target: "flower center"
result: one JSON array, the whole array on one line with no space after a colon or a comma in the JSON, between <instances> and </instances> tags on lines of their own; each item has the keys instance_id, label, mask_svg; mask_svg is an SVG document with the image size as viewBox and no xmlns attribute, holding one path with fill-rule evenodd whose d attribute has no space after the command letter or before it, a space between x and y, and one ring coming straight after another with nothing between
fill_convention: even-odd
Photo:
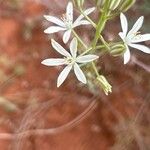
<instances>
[{"instance_id":1,"label":"flower center","mask_svg":"<svg viewBox=\"0 0 150 150\"><path fill-rule=\"evenodd\" d=\"M72 57L69 57L65 58L67 64L69 64L73 65L76 61L76 59Z\"/></svg>"},{"instance_id":2,"label":"flower center","mask_svg":"<svg viewBox=\"0 0 150 150\"><path fill-rule=\"evenodd\" d=\"M136 40L141 39L141 32L135 32L137 33L133 33L130 35L125 39L126 43L128 43L128 44L132 43L132 40Z\"/></svg>"},{"instance_id":3,"label":"flower center","mask_svg":"<svg viewBox=\"0 0 150 150\"><path fill-rule=\"evenodd\" d=\"M61 20L62 18L62 20L65 24L68 29L72 28L72 20L69 19L66 15L67 14L63 14Z\"/></svg>"},{"instance_id":4,"label":"flower center","mask_svg":"<svg viewBox=\"0 0 150 150\"><path fill-rule=\"evenodd\" d=\"M136 34L135 32L133 39L137 40L143 38L141 36L141 32L137 32Z\"/></svg>"}]
</instances>

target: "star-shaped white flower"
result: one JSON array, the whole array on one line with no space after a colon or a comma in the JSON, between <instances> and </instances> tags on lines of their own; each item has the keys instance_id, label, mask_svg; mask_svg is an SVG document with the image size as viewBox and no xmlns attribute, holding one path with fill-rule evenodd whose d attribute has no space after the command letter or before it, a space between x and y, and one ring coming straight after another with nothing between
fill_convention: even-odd
<instances>
[{"instance_id":1,"label":"star-shaped white flower","mask_svg":"<svg viewBox=\"0 0 150 150\"><path fill-rule=\"evenodd\" d=\"M66 9L66 14L62 16L64 17L61 19L57 18L53 16L45 15L44 16L46 19L47 20L57 25L55 26L51 26L47 28L44 32L48 34L49 34L61 31L65 31L64 35L63 36L63 42L66 43L69 41L71 34L71 30L76 27L82 25L86 25L90 24L90 22L86 20L83 20L84 16L82 15L80 15L73 23L73 6L72 2L69 2ZM89 15L91 13L95 10L95 7L91 8L90 8L84 11L85 16L86 15Z\"/></svg>"},{"instance_id":2,"label":"star-shaped white flower","mask_svg":"<svg viewBox=\"0 0 150 150\"><path fill-rule=\"evenodd\" d=\"M126 52L124 54L124 64L127 64L129 62L130 58L130 51L128 46L133 47L131 48L135 48L146 53L150 54L150 48L147 47L143 45L139 44L136 43L147 41L150 40L150 34L145 34L141 35L139 31L139 30L142 26L144 19L144 17L142 16L138 19L130 31L128 33L128 24L126 16L122 13L121 12L120 18L121 22L122 32L119 33L119 35L122 39L123 40L126 47Z\"/></svg>"},{"instance_id":3,"label":"star-shaped white flower","mask_svg":"<svg viewBox=\"0 0 150 150\"><path fill-rule=\"evenodd\" d=\"M64 82L68 75L71 70L72 69L73 69L76 76L78 80L85 84L86 84L87 81L85 76L81 69L80 68L78 64L78 63L81 64L87 63L99 58L99 56L90 54L88 55L81 55L77 56L77 44L78 46L77 39L75 38L71 41L70 46L70 53L64 49L61 45L54 40L53 39L51 40L52 46L54 49L62 55L65 57L63 58L51 58L43 60L41 63L47 66L53 66L66 65L66 66L62 72L60 74L57 80L57 87L58 87Z\"/></svg>"}]
</instances>

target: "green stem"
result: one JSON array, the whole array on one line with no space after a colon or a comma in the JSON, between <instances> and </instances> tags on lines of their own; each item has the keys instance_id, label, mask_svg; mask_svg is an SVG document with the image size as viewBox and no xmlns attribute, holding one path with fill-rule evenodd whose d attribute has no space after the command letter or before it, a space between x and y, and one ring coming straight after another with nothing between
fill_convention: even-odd
<instances>
[{"instance_id":1,"label":"green stem","mask_svg":"<svg viewBox=\"0 0 150 150\"><path fill-rule=\"evenodd\" d=\"M73 29L72 32L74 35L78 40L84 47L86 50L87 48L87 46L86 45L78 35Z\"/></svg>"},{"instance_id":2,"label":"green stem","mask_svg":"<svg viewBox=\"0 0 150 150\"><path fill-rule=\"evenodd\" d=\"M92 66L94 70L97 77L99 76L99 75L98 71L94 62L92 62Z\"/></svg>"},{"instance_id":3,"label":"green stem","mask_svg":"<svg viewBox=\"0 0 150 150\"><path fill-rule=\"evenodd\" d=\"M91 17L89 17L86 15L85 15L83 10L82 9L81 7L80 10L82 14L91 24L94 28L96 28L96 24L89 18Z\"/></svg>"},{"instance_id":4,"label":"green stem","mask_svg":"<svg viewBox=\"0 0 150 150\"><path fill-rule=\"evenodd\" d=\"M88 49L82 53L81 54L80 56L82 56L89 52L93 50L92 46L91 48ZM101 49L101 48L105 48L105 45L98 45L100 46L96 46L94 50Z\"/></svg>"},{"instance_id":5,"label":"green stem","mask_svg":"<svg viewBox=\"0 0 150 150\"><path fill-rule=\"evenodd\" d=\"M110 49L109 45L105 40L102 35L100 35L100 39L104 45L107 50L110 51Z\"/></svg>"},{"instance_id":6,"label":"green stem","mask_svg":"<svg viewBox=\"0 0 150 150\"><path fill-rule=\"evenodd\" d=\"M79 41L85 48L86 50L87 48L87 46L78 35L73 29L72 31L75 36ZM96 75L96 76L100 76L99 75L98 71L94 62L91 63ZM92 50L94 48L91 48L86 51L85 52ZM82 53L81 55L83 55Z\"/></svg>"},{"instance_id":7,"label":"green stem","mask_svg":"<svg viewBox=\"0 0 150 150\"><path fill-rule=\"evenodd\" d=\"M73 33L78 40L84 47L86 50L87 51L85 51L79 56L82 56L87 53L91 51L92 49L93 51L93 48L92 47L88 49L87 48L87 46L84 42L73 29L72 31ZM105 45L100 45L95 47L94 50L98 49L105 48Z\"/></svg>"},{"instance_id":8,"label":"green stem","mask_svg":"<svg viewBox=\"0 0 150 150\"><path fill-rule=\"evenodd\" d=\"M94 38L93 42L92 46L93 44L93 48L95 48L99 38L99 35L101 35L101 33L104 28L107 21L107 17L110 12L108 11L109 1L110 0L107 0L105 3L104 10L101 15L100 20L99 18L98 24L96 30L95 38Z\"/></svg>"}]
</instances>

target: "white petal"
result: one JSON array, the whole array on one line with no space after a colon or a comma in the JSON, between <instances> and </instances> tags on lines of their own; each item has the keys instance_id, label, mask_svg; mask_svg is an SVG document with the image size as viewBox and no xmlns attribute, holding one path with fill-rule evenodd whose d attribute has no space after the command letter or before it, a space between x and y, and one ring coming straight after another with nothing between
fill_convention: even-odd
<instances>
[{"instance_id":1,"label":"white petal","mask_svg":"<svg viewBox=\"0 0 150 150\"><path fill-rule=\"evenodd\" d=\"M86 78L83 72L78 65L78 64L75 63L74 66L74 72L78 80L85 84L87 83Z\"/></svg>"},{"instance_id":2,"label":"white petal","mask_svg":"<svg viewBox=\"0 0 150 150\"><path fill-rule=\"evenodd\" d=\"M139 30L142 26L144 19L144 17L142 15L136 22L132 28L129 32L127 36L130 36L128 37L135 35Z\"/></svg>"},{"instance_id":3,"label":"white petal","mask_svg":"<svg viewBox=\"0 0 150 150\"><path fill-rule=\"evenodd\" d=\"M57 82L57 87L58 87L64 82L72 68L72 65L69 65L65 67L58 77Z\"/></svg>"},{"instance_id":4,"label":"white petal","mask_svg":"<svg viewBox=\"0 0 150 150\"><path fill-rule=\"evenodd\" d=\"M69 41L71 34L71 30L67 30L64 34L63 37L63 41L65 44Z\"/></svg>"},{"instance_id":5,"label":"white petal","mask_svg":"<svg viewBox=\"0 0 150 150\"><path fill-rule=\"evenodd\" d=\"M80 63L85 63L93 61L99 58L99 56L95 55L83 55L85 56L81 56L77 57L77 62Z\"/></svg>"},{"instance_id":6,"label":"white petal","mask_svg":"<svg viewBox=\"0 0 150 150\"><path fill-rule=\"evenodd\" d=\"M121 12L120 17L121 25L124 37L125 36L126 36L128 29L128 24L126 16L122 13Z\"/></svg>"},{"instance_id":7,"label":"white petal","mask_svg":"<svg viewBox=\"0 0 150 150\"><path fill-rule=\"evenodd\" d=\"M71 55L75 58L76 58L77 52L77 39L75 38L74 37L70 44L70 49Z\"/></svg>"},{"instance_id":8,"label":"white petal","mask_svg":"<svg viewBox=\"0 0 150 150\"><path fill-rule=\"evenodd\" d=\"M73 6L72 2L69 2L66 9L66 14L67 20L68 20L72 22L73 22Z\"/></svg>"},{"instance_id":9,"label":"white petal","mask_svg":"<svg viewBox=\"0 0 150 150\"><path fill-rule=\"evenodd\" d=\"M44 18L49 21L53 23L62 27L65 27L65 25L63 21L58 18L52 16L46 15L44 15Z\"/></svg>"},{"instance_id":10,"label":"white petal","mask_svg":"<svg viewBox=\"0 0 150 150\"><path fill-rule=\"evenodd\" d=\"M131 42L134 43L142 42L150 40L150 34L142 34L144 35L140 35L134 36L136 37L132 39Z\"/></svg>"},{"instance_id":11,"label":"white petal","mask_svg":"<svg viewBox=\"0 0 150 150\"><path fill-rule=\"evenodd\" d=\"M85 15L89 15L91 13L95 10L95 7L91 7L93 8L86 9L84 12ZM78 22L80 22L84 17L85 16L81 14L75 21L75 22L73 23L78 24Z\"/></svg>"},{"instance_id":12,"label":"white petal","mask_svg":"<svg viewBox=\"0 0 150 150\"><path fill-rule=\"evenodd\" d=\"M120 32L119 35L124 42L125 40L126 35L124 34L122 33L124 32Z\"/></svg>"},{"instance_id":13,"label":"white petal","mask_svg":"<svg viewBox=\"0 0 150 150\"><path fill-rule=\"evenodd\" d=\"M68 54L70 53L66 51L60 44L55 41L56 40L51 39L52 46L56 51L64 56L69 57L72 55Z\"/></svg>"},{"instance_id":14,"label":"white petal","mask_svg":"<svg viewBox=\"0 0 150 150\"><path fill-rule=\"evenodd\" d=\"M52 27L48 27L45 31L44 29L44 33L50 34L53 33L60 31L66 30L67 29L57 26L50 26Z\"/></svg>"},{"instance_id":15,"label":"white petal","mask_svg":"<svg viewBox=\"0 0 150 150\"><path fill-rule=\"evenodd\" d=\"M74 23L73 24L73 28L81 25L87 25L91 24L89 21L85 20L81 20L81 21Z\"/></svg>"},{"instance_id":16,"label":"white petal","mask_svg":"<svg viewBox=\"0 0 150 150\"><path fill-rule=\"evenodd\" d=\"M41 62L43 65L50 66L56 66L65 64L65 60L64 59L56 58L49 58L51 59L46 59Z\"/></svg>"},{"instance_id":17,"label":"white petal","mask_svg":"<svg viewBox=\"0 0 150 150\"><path fill-rule=\"evenodd\" d=\"M132 44L128 45L143 52L146 53L150 54L150 48L143 45L137 44Z\"/></svg>"},{"instance_id":18,"label":"white petal","mask_svg":"<svg viewBox=\"0 0 150 150\"><path fill-rule=\"evenodd\" d=\"M126 47L126 52L124 54L124 64L127 64L129 62L130 58L130 51L127 45Z\"/></svg>"}]
</instances>

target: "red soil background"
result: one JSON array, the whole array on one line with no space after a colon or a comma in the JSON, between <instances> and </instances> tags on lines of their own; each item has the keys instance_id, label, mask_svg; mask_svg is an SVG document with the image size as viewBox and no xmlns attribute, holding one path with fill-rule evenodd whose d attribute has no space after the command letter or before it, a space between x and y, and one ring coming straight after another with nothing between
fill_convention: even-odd
<instances>
[{"instance_id":1,"label":"red soil background","mask_svg":"<svg viewBox=\"0 0 150 150\"><path fill-rule=\"evenodd\" d=\"M83 112L93 101L97 101L95 109L88 114L85 115L82 121L70 128L64 128L60 131L55 130L53 134L34 135L26 137L18 137L11 139L2 139L0 134L0 150L89 150L148 150L150 142L149 113L150 84L149 67L149 56L140 52L132 50L132 60L128 65L124 66L121 58L114 58L108 55L103 56L99 61L102 71L113 86L113 93L106 97L101 90L96 92L100 93L95 97L86 86L79 85L72 73L68 78L62 87L58 89L56 87L56 80L58 75L62 68L61 67L53 68L45 67L40 63L43 59L57 55L51 47L50 40L50 36L61 42L61 33L49 36L44 34L43 31L47 26L47 21L44 20L43 15L48 14L61 16L68 1L48 0L7 0L0 0L0 85L0 97L16 105L15 109L10 109L8 105L0 104L0 133L10 133L15 136L15 133L19 133L31 129L46 129L58 127L67 123L75 118ZM112 40L112 38L119 39L117 35L120 30L119 16L108 24L104 33L106 39ZM148 24L148 18L150 14L140 11L140 6L143 5L143 1L139 1L126 15L134 22L140 15L146 15L145 24ZM84 40L88 42L93 37L85 30L82 34ZM87 6L92 6L92 1L87 1ZM78 31L79 35L86 28L82 28ZM86 29L95 32L88 26ZM144 43L150 46L150 42ZM146 25L143 30L147 30Z\"/></svg>"}]
</instances>

